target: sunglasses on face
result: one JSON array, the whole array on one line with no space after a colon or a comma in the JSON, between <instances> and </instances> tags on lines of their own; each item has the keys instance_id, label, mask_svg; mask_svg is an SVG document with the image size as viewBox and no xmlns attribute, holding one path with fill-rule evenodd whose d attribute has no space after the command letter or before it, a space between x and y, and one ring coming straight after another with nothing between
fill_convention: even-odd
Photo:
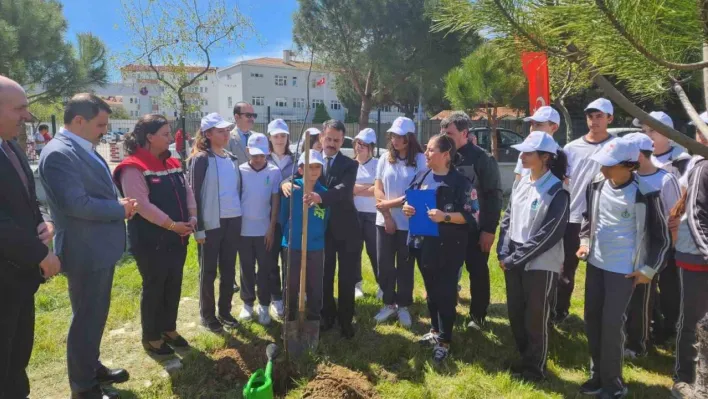
<instances>
[{"instance_id":1,"label":"sunglasses on face","mask_svg":"<svg viewBox=\"0 0 708 399\"><path fill-rule=\"evenodd\" d=\"M251 118L256 119L258 114L256 113L238 113L238 115L240 115L244 116L248 118Z\"/></svg>"}]
</instances>

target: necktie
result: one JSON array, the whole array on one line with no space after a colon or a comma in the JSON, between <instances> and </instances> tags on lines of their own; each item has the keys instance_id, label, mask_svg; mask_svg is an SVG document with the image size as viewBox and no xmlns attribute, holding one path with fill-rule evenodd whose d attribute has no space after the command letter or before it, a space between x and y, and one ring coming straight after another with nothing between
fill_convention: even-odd
<instances>
[{"instance_id":1,"label":"necktie","mask_svg":"<svg viewBox=\"0 0 708 399\"><path fill-rule=\"evenodd\" d=\"M19 159L15 153L10 147L7 141L3 139L2 144L2 148L15 169L21 180L27 192L29 193L28 179L20 163Z\"/></svg>"},{"instance_id":2,"label":"necktie","mask_svg":"<svg viewBox=\"0 0 708 399\"><path fill-rule=\"evenodd\" d=\"M325 177L328 178L329 178L330 170L331 165L332 157L326 157L327 162L326 165Z\"/></svg>"}]
</instances>

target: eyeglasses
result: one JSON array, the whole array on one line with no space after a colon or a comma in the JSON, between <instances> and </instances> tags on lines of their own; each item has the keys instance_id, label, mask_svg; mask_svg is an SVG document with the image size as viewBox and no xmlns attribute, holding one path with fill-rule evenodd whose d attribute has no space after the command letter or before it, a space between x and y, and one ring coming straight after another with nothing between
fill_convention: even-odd
<instances>
[{"instance_id":1,"label":"eyeglasses","mask_svg":"<svg viewBox=\"0 0 708 399\"><path fill-rule=\"evenodd\" d=\"M236 113L239 115L246 116L244 117L256 119L258 115L257 113Z\"/></svg>"}]
</instances>

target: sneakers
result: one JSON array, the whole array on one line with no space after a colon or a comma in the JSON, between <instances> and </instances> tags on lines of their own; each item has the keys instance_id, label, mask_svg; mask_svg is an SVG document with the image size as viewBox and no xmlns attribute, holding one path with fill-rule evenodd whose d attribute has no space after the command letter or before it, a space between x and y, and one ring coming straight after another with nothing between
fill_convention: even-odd
<instances>
[{"instance_id":1,"label":"sneakers","mask_svg":"<svg viewBox=\"0 0 708 399\"><path fill-rule=\"evenodd\" d=\"M624 348L624 358L627 359L635 359L646 356L646 352L644 353L640 353L628 348Z\"/></svg>"},{"instance_id":2,"label":"sneakers","mask_svg":"<svg viewBox=\"0 0 708 399\"><path fill-rule=\"evenodd\" d=\"M265 307L260 304L256 307L256 313L258 317L258 323L265 326L266 325L270 324L271 320L271 319L270 315L268 311L268 307Z\"/></svg>"},{"instance_id":3,"label":"sneakers","mask_svg":"<svg viewBox=\"0 0 708 399\"><path fill-rule=\"evenodd\" d=\"M275 300L277 301L272 301L270 305L270 311L279 319L283 319L284 315L284 305L282 300Z\"/></svg>"},{"instance_id":4,"label":"sneakers","mask_svg":"<svg viewBox=\"0 0 708 399\"><path fill-rule=\"evenodd\" d=\"M363 282L359 281L361 282L356 283L355 288L355 297L356 299L364 297L363 286Z\"/></svg>"},{"instance_id":5,"label":"sneakers","mask_svg":"<svg viewBox=\"0 0 708 399\"><path fill-rule=\"evenodd\" d=\"M387 320L396 313L396 306L394 305L385 305L377 314L374 318L374 319L377 323L381 323L386 321Z\"/></svg>"},{"instance_id":6,"label":"sneakers","mask_svg":"<svg viewBox=\"0 0 708 399\"><path fill-rule=\"evenodd\" d=\"M239 320L247 321L252 319L254 311L252 306L245 304L244 304L242 309L238 317Z\"/></svg>"},{"instance_id":7,"label":"sneakers","mask_svg":"<svg viewBox=\"0 0 708 399\"><path fill-rule=\"evenodd\" d=\"M470 317L470 321L467 325L467 328L475 330L480 331L482 330L485 324L484 320L472 316Z\"/></svg>"},{"instance_id":8,"label":"sneakers","mask_svg":"<svg viewBox=\"0 0 708 399\"><path fill-rule=\"evenodd\" d=\"M600 393L599 398L604 399L620 399L626 397L628 393L628 389L624 384L621 388L616 391L612 392L607 392L609 391L604 390Z\"/></svg>"},{"instance_id":9,"label":"sneakers","mask_svg":"<svg viewBox=\"0 0 708 399\"><path fill-rule=\"evenodd\" d=\"M406 328L410 328L412 324L412 321L411 316L407 307L399 307L398 310L398 315L399 321L402 326Z\"/></svg>"},{"instance_id":10,"label":"sneakers","mask_svg":"<svg viewBox=\"0 0 708 399\"><path fill-rule=\"evenodd\" d=\"M424 346L433 346L438 344L438 333L434 332L431 329L431 331L427 333L418 340L418 343Z\"/></svg>"},{"instance_id":11,"label":"sneakers","mask_svg":"<svg viewBox=\"0 0 708 399\"><path fill-rule=\"evenodd\" d=\"M238 327L239 322L235 319L229 313L228 315L218 316L217 317L218 322L229 328L234 328Z\"/></svg>"},{"instance_id":12,"label":"sneakers","mask_svg":"<svg viewBox=\"0 0 708 399\"><path fill-rule=\"evenodd\" d=\"M378 288L376 296L377 301L378 300L383 300L383 292L381 288Z\"/></svg>"},{"instance_id":13,"label":"sneakers","mask_svg":"<svg viewBox=\"0 0 708 399\"><path fill-rule=\"evenodd\" d=\"M684 399L697 398L697 397L693 388L690 384L683 382L678 382L673 385L671 392L671 397L675 399Z\"/></svg>"},{"instance_id":14,"label":"sneakers","mask_svg":"<svg viewBox=\"0 0 708 399\"><path fill-rule=\"evenodd\" d=\"M448 357L449 353L449 347L443 344L437 343L433 349L433 360L438 364L442 362Z\"/></svg>"},{"instance_id":15,"label":"sneakers","mask_svg":"<svg viewBox=\"0 0 708 399\"><path fill-rule=\"evenodd\" d=\"M589 380L588 380L581 385L579 389L579 393L586 395L599 395L603 391L601 382L599 376L594 376Z\"/></svg>"},{"instance_id":16,"label":"sneakers","mask_svg":"<svg viewBox=\"0 0 708 399\"><path fill-rule=\"evenodd\" d=\"M223 327L222 323L217 320L213 320L208 322L202 320L202 324L204 328L213 333L222 333L223 331Z\"/></svg>"}]
</instances>

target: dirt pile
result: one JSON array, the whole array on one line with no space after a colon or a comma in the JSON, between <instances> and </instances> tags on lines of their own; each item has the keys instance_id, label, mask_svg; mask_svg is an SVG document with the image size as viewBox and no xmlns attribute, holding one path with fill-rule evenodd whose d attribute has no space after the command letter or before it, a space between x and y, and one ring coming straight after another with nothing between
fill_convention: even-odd
<instances>
[{"instance_id":1,"label":"dirt pile","mask_svg":"<svg viewBox=\"0 0 708 399\"><path fill-rule=\"evenodd\" d=\"M230 382L237 381L243 381L247 380L251 373L250 367L248 365L241 356L240 352L233 348L227 348L214 353L213 357L215 362L215 368L216 376L221 380Z\"/></svg>"},{"instance_id":2,"label":"dirt pile","mask_svg":"<svg viewBox=\"0 0 708 399\"><path fill-rule=\"evenodd\" d=\"M303 398L314 399L376 399L380 398L376 390L366 376L362 374L337 365L320 365L317 370L317 374L315 378L308 383L304 392Z\"/></svg>"}]
</instances>

